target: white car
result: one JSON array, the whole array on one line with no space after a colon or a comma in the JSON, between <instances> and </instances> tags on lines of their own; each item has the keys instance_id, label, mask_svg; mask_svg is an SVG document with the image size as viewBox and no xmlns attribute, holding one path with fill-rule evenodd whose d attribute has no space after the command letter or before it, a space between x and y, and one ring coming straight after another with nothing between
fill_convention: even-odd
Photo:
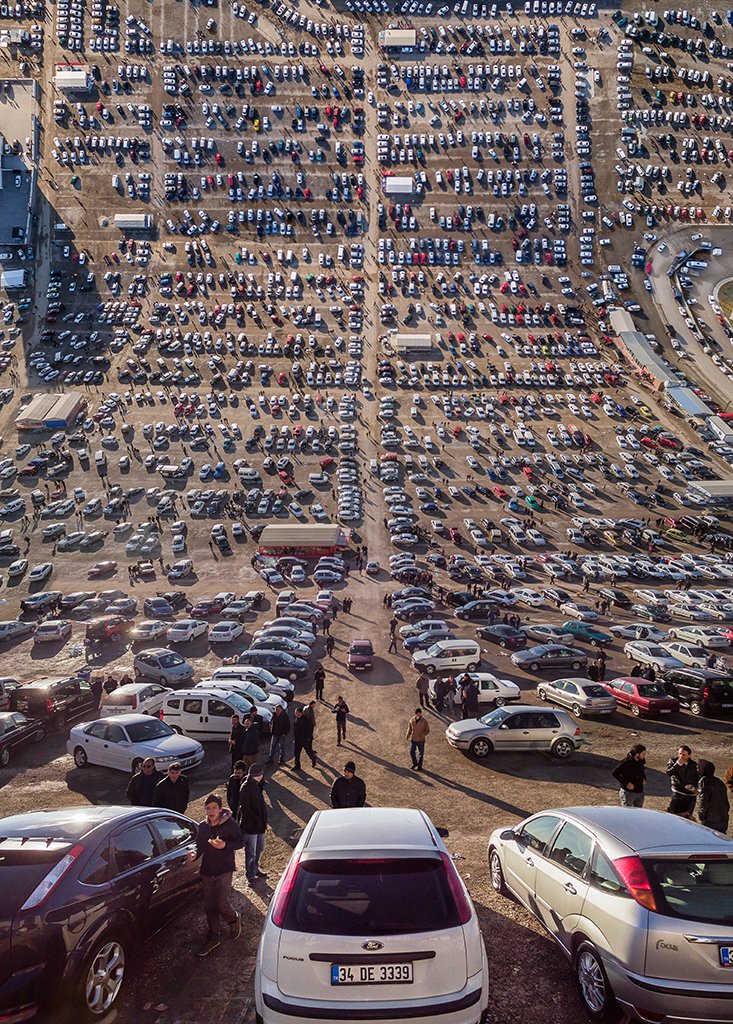
<instances>
[{"instance_id":1,"label":"white car","mask_svg":"<svg viewBox=\"0 0 733 1024\"><path fill-rule=\"evenodd\" d=\"M71 620L61 619L42 622L36 629L34 635L34 642L55 642L66 639L72 633L72 625Z\"/></svg>"},{"instance_id":2,"label":"white car","mask_svg":"<svg viewBox=\"0 0 733 1024\"><path fill-rule=\"evenodd\" d=\"M444 1020L462 1024L482 1019L489 999L487 958L475 908L437 830L425 813L415 809L371 807L317 811L307 824L276 889L265 918L255 968L255 1001L258 1020L265 1024L286 1024L294 1019L366 1020Z\"/></svg>"},{"instance_id":3,"label":"white car","mask_svg":"<svg viewBox=\"0 0 733 1024\"><path fill-rule=\"evenodd\" d=\"M186 547L186 537L181 534L173 536L171 548L173 553L181 553L185 551Z\"/></svg>"},{"instance_id":4,"label":"white car","mask_svg":"<svg viewBox=\"0 0 733 1024\"><path fill-rule=\"evenodd\" d=\"M598 613L587 605L571 601L563 603L560 607L560 612L570 617L583 621L595 621L598 617Z\"/></svg>"},{"instance_id":5,"label":"white car","mask_svg":"<svg viewBox=\"0 0 733 1024\"><path fill-rule=\"evenodd\" d=\"M156 620L144 620L137 624L130 632L130 639L134 642L153 640L159 639L167 634L170 624L161 620Z\"/></svg>"},{"instance_id":6,"label":"white car","mask_svg":"<svg viewBox=\"0 0 733 1024\"><path fill-rule=\"evenodd\" d=\"M53 564L50 562L46 562L34 566L31 570L28 577L28 583L41 582L47 579L51 574L53 570Z\"/></svg>"},{"instance_id":7,"label":"white car","mask_svg":"<svg viewBox=\"0 0 733 1024\"><path fill-rule=\"evenodd\" d=\"M514 593L517 603L532 607L542 607L546 605L546 600L539 592L530 588L517 588Z\"/></svg>"},{"instance_id":8,"label":"white car","mask_svg":"<svg viewBox=\"0 0 733 1024\"><path fill-rule=\"evenodd\" d=\"M669 637L710 648L721 649L730 647L730 642L716 627L710 627L690 625L672 627L669 631Z\"/></svg>"},{"instance_id":9,"label":"white car","mask_svg":"<svg viewBox=\"0 0 733 1024\"><path fill-rule=\"evenodd\" d=\"M681 641L674 641L662 645L668 653L686 665L704 669L707 665L709 653L706 649L698 645Z\"/></svg>"},{"instance_id":10,"label":"white car","mask_svg":"<svg viewBox=\"0 0 733 1024\"><path fill-rule=\"evenodd\" d=\"M202 681L195 686L208 690L214 689L226 692L232 691L248 698L260 711L265 707L270 713L274 714L275 707L280 706L283 710L287 710L287 702L284 697L273 692L268 692L253 679L214 679L209 678Z\"/></svg>"},{"instance_id":11,"label":"white car","mask_svg":"<svg viewBox=\"0 0 733 1024\"><path fill-rule=\"evenodd\" d=\"M208 630L208 624L205 620L191 619L184 619L170 625L167 631L166 638L169 642L189 642L201 636L205 636Z\"/></svg>"},{"instance_id":12,"label":"white car","mask_svg":"<svg viewBox=\"0 0 733 1024\"><path fill-rule=\"evenodd\" d=\"M609 632L617 637L634 640L645 640L662 642L668 640L668 634L664 631L653 625L645 623L631 623L626 625L617 625L610 627Z\"/></svg>"},{"instance_id":13,"label":"white car","mask_svg":"<svg viewBox=\"0 0 733 1024\"><path fill-rule=\"evenodd\" d=\"M183 578L191 574L193 570L193 563L191 559L184 559L176 562L172 565L168 573L168 577L170 580Z\"/></svg>"},{"instance_id":14,"label":"white car","mask_svg":"<svg viewBox=\"0 0 733 1024\"><path fill-rule=\"evenodd\" d=\"M177 733L166 723L153 716L141 714L124 714L100 718L90 723L78 725L71 729L66 750L72 756L77 767L82 768L91 763L113 768L129 773L137 770L144 759L152 756L155 760L156 768L165 771L172 762L178 761L184 770L196 767L204 758L204 749L200 743Z\"/></svg>"},{"instance_id":15,"label":"white car","mask_svg":"<svg viewBox=\"0 0 733 1024\"><path fill-rule=\"evenodd\" d=\"M671 655L667 649L655 643L644 641L632 641L624 645L623 652L628 658L638 663L652 666L656 671L677 669L683 667L683 662L675 656Z\"/></svg>"},{"instance_id":16,"label":"white car","mask_svg":"<svg viewBox=\"0 0 733 1024\"><path fill-rule=\"evenodd\" d=\"M479 704L492 708L519 701L521 697L521 691L518 685L509 679L500 678L488 672L476 672L472 673L462 673L457 676L461 682L468 676L478 686L478 696ZM437 680L433 679L430 683L429 690L431 698L435 698L435 687Z\"/></svg>"},{"instance_id":17,"label":"white car","mask_svg":"<svg viewBox=\"0 0 733 1024\"><path fill-rule=\"evenodd\" d=\"M7 570L9 578L14 578L22 576L25 574L28 568L28 559L22 558L11 563Z\"/></svg>"},{"instance_id":18,"label":"white car","mask_svg":"<svg viewBox=\"0 0 733 1024\"><path fill-rule=\"evenodd\" d=\"M239 622L235 620L222 620L213 625L209 631L208 639L209 643L232 642L244 633L244 626Z\"/></svg>"},{"instance_id":19,"label":"white car","mask_svg":"<svg viewBox=\"0 0 733 1024\"><path fill-rule=\"evenodd\" d=\"M106 716L128 714L157 715L161 708L165 697L171 691L167 688L155 683L130 683L118 687L108 695L103 693L102 702L102 713Z\"/></svg>"}]
</instances>

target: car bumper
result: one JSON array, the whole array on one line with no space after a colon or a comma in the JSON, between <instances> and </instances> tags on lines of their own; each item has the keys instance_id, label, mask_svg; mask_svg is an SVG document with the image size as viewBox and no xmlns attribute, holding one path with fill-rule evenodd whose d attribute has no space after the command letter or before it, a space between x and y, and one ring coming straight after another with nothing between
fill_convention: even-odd
<instances>
[{"instance_id":1,"label":"car bumper","mask_svg":"<svg viewBox=\"0 0 733 1024\"><path fill-rule=\"evenodd\" d=\"M634 1019L654 1021L658 1024L725 1024L733 1021L733 990L729 984L709 985L648 977L625 970L622 965L605 962L606 971L618 1003Z\"/></svg>"},{"instance_id":2,"label":"car bumper","mask_svg":"<svg viewBox=\"0 0 733 1024\"><path fill-rule=\"evenodd\" d=\"M5 1024L17 1024L34 1019L39 1011L39 1000L47 965L41 963L15 974L10 975L0 987L0 1023Z\"/></svg>"},{"instance_id":3,"label":"car bumper","mask_svg":"<svg viewBox=\"0 0 733 1024\"><path fill-rule=\"evenodd\" d=\"M479 1024L488 1003L488 983L477 986L477 977L471 978L463 990L440 999L434 998L427 1002L418 998L413 1001L394 1003L353 1000L333 1002L311 1001L283 997L274 983L258 974L255 986L256 1016L258 1024L294 1024L306 1021L328 1021L332 1024L396 1024L408 1020L421 1024Z\"/></svg>"},{"instance_id":4,"label":"car bumper","mask_svg":"<svg viewBox=\"0 0 733 1024\"><path fill-rule=\"evenodd\" d=\"M457 749L469 750L471 740L475 737L467 738L462 737L458 738L446 734L446 738L449 745Z\"/></svg>"}]
</instances>

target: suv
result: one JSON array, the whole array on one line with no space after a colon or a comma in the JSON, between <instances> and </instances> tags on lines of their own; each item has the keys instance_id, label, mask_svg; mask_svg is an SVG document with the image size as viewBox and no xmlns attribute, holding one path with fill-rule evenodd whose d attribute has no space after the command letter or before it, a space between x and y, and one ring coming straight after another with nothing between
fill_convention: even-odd
<instances>
[{"instance_id":1,"label":"suv","mask_svg":"<svg viewBox=\"0 0 733 1024\"><path fill-rule=\"evenodd\" d=\"M512 827L494 830L487 849L492 886L502 895L512 894L539 919L571 961L580 997L589 1018L596 1022L616 1020L622 1013L648 1021L731 1021L729 966L733 963L730 905L733 877L730 838L664 811L606 806L553 809L540 812Z\"/></svg>"},{"instance_id":2,"label":"suv","mask_svg":"<svg viewBox=\"0 0 733 1024\"><path fill-rule=\"evenodd\" d=\"M261 1024L285 1024L296 1019L358 1019L366 1024L382 1020L426 1019L471 1024L483 1019L489 999L488 963L476 912L435 826L421 810L389 808L352 808L316 812L307 823L271 901L262 932L255 970L256 1015Z\"/></svg>"},{"instance_id":3,"label":"suv","mask_svg":"<svg viewBox=\"0 0 733 1024\"><path fill-rule=\"evenodd\" d=\"M41 679L18 687L11 692L11 708L31 718L38 720L51 729L58 729L67 722L96 709L96 703L88 682L84 678L66 677Z\"/></svg>"},{"instance_id":4,"label":"suv","mask_svg":"<svg viewBox=\"0 0 733 1024\"><path fill-rule=\"evenodd\" d=\"M677 699L682 707L688 708L693 715L698 716L712 714L729 714L733 712L733 676L710 670L681 667L665 672L662 676L662 682L666 692Z\"/></svg>"},{"instance_id":5,"label":"suv","mask_svg":"<svg viewBox=\"0 0 733 1024\"><path fill-rule=\"evenodd\" d=\"M85 638L89 641L102 641L110 639L115 636L126 632L129 626L129 622L124 618L114 615L100 617L92 620L86 625Z\"/></svg>"},{"instance_id":6,"label":"suv","mask_svg":"<svg viewBox=\"0 0 733 1024\"><path fill-rule=\"evenodd\" d=\"M474 757L485 759L494 752L513 751L545 751L560 759L568 759L582 743L579 728L567 712L556 709L546 709L531 705L515 705L511 707L500 707L478 719L469 719L452 723L446 730L446 738L451 746L470 752Z\"/></svg>"}]
</instances>

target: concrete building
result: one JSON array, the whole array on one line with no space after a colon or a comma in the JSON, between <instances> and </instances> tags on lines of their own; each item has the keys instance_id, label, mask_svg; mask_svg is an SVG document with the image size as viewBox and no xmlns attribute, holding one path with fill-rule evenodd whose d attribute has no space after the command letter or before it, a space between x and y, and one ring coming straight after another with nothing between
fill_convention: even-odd
<instances>
[{"instance_id":1,"label":"concrete building","mask_svg":"<svg viewBox=\"0 0 733 1024\"><path fill-rule=\"evenodd\" d=\"M700 496L710 507L733 505L733 477L714 480L696 481L688 485L690 491Z\"/></svg>"},{"instance_id":2,"label":"concrete building","mask_svg":"<svg viewBox=\"0 0 733 1024\"><path fill-rule=\"evenodd\" d=\"M628 311L619 307L609 310L609 317L613 331L616 336L616 343L620 353L635 370L635 374L638 379L656 390L663 390L678 386L682 383L680 376L664 358L656 352L644 334L636 330L633 320Z\"/></svg>"},{"instance_id":3,"label":"concrete building","mask_svg":"<svg viewBox=\"0 0 733 1024\"><path fill-rule=\"evenodd\" d=\"M402 29L388 29L380 31L379 36L379 44L384 49L388 49L411 50L415 48L417 43L417 29L407 28Z\"/></svg>"},{"instance_id":4,"label":"concrete building","mask_svg":"<svg viewBox=\"0 0 733 1024\"><path fill-rule=\"evenodd\" d=\"M665 392L665 402L670 408L675 409L688 419L700 421L706 421L712 414L712 410L695 392L692 387L684 385L670 386Z\"/></svg>"},{"instance_id":5,"label":"concrete building","mask_svg":"<svg viewBox=\"0 0 733 1024\"><path fill-rule=\"evenodd\" d=\"M387 342L393 351L407 355L430 352L435 346L435 342L433 336L429 334L420 334L398 333L388 337Z\"/></svg>"},{"instance_id":6,"label":"concrete building","mask_svg":"<svg viewBox=\"0 0 733 1024\"><path fill-rule=\"evenodd\" d=\"M85 398L80 392L70 392L66 394L56 393L39 393L31 401L19 414L16 421L16 425L19 431L26 430L68 430L74 426L79 415L88 404Z\"/></svg>"},{"instance_id":7,"label":"concrete building","mask_svg":"<svg viewBox=\"0 0 733 1024\"><path fill-rule=\"evenodd\" d=\"M415 183L413 178L409 176L384 175L382 179L382 190L385 195L390 196L411 197L415 190Z\"/></svg>"}]
</instances>

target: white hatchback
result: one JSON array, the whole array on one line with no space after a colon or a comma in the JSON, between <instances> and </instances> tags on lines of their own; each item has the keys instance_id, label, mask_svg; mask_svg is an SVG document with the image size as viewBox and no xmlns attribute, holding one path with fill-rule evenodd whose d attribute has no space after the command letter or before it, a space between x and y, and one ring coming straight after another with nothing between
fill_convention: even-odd
<instances>
[{"instance_id":1,"label":"white hatchback","mask_svg":"<svg viewBox=\"0 0 733 1024\"><path fill-rule=\"evenodd\" d=\"M302 1019L321 1019L333 1022L427 1020L440 1024L474 1024L485 1017L489 993L488 962L476 913L462 881L434 825L422 811L402 808L354 808L316 812L307 824L270 903L258 951L255 978L256 1018L264 1024L291 1024Z\"/></svg>"}]
</instances>

